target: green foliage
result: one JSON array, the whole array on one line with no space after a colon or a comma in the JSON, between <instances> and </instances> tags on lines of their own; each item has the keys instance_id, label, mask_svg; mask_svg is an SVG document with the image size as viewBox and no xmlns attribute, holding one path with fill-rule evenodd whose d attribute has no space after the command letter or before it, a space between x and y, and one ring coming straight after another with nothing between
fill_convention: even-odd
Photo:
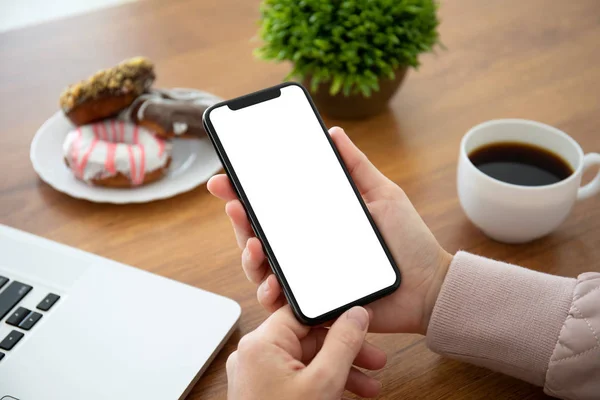
<instances>
[{"instance_id":1,"label":"green foliage","mask_svg":"<svg viewBox=\"0 0 600 400\"><path fill-rule=\"evenodd\" d=\"M419 53L431 51L439 39L437 29L439 22L436 13L438 5L435 0L263 0L261 7L261 25L260 35L265 44L256 51L261 59L280 61L291 61L294 67L286 79L312 77L310 89L315 90L321 82L331 82L330 93L335 94L341 90L344 94L361 93L366 96L379 89L379 78L384 77L394 78L394 70L403 66L419 67Z\"/></svg>"}]
</instances>

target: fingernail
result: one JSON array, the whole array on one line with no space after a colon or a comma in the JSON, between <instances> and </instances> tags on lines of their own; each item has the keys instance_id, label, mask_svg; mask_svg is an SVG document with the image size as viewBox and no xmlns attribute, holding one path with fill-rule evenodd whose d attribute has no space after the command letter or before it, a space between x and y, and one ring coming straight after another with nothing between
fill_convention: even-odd
<instances>
[{"instance_id":1,"label":"fingernail","mask_svg":"<svg viewBox=\"0 0 600 400\"><path fill-rule=\"evenodd\" d=\"M268 279L264 281L261 286L262 286L262 290L264 294L266 294L268 293L270 289L268 281Z\"/></svg>"},{"instance_id":2,"label":"fingernail","mask_svg":"<svg viewBox=\"0 0 600 400\"><path fill-rule=\"evenodd\" d=\"M369 316L367 312L364 308L356 306L349 310L347 314L347 318L355 321L362 330L366 330L369 322Z\"/></svg>"}]
</instances>

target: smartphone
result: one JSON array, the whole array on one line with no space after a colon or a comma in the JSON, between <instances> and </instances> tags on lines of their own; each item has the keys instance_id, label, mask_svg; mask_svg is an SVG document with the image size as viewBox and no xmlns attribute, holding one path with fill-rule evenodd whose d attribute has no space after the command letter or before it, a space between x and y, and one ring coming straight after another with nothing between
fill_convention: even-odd
<instances>
[{"instance_id":1,"label":"smartphone","mask_svg":"<svg viewBox=\"0 0 600 400\"><path fill-rule=\"evenodd\" d=\"M337 150L307 90L297 83L286 83L214 105L205 111L203 118L205 127L235 190L244 207L256 235L261 241L267 258L296 316L302 323L310 325L320 324L336 317L354 305L363 305L391 293L399 287L401 279L400 272Z\"/></svg>"}]
</instances>

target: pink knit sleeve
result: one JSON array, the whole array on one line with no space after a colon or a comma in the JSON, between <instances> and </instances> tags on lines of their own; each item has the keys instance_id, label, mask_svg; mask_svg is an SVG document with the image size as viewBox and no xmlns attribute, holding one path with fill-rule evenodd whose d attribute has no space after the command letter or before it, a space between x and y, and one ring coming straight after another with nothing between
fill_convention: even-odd
<instances>
[{"instance_id":1,"label":"pink knit sleeve","mask_svg":"<svg viewBox=\"0 0 600 400\"><path fill-rule=\"evenodd\" d=\"M561 331L549 364L545 385L545 392L555 397L564 399L583 400L600 400L600 273L591 272L580 275L577 280L569 312Z\"/></svg>"},{"instance_id":2,"label":"pink knit sleeve","mask_svg":"<svg viewBox=\"0 0 600 400\"><path fill-rule=\"evenodd\" d=\"M454 257L434 308L427 332L427 343L432 350L446 356L504 373L540 386L544 386L550 360L571 306L576 280L542 273L473 255L465 252L459 252Z\"/></svg>"}]
</instances>

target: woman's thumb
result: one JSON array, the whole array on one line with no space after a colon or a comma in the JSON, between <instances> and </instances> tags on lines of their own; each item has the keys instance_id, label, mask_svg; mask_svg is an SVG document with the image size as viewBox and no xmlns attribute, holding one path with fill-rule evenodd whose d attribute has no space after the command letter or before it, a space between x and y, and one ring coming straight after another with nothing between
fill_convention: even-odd
<instances>
[{"instance_id":1,"label":"woman's thumb","mask_svg":"<svg viewBox=\"0 0 600 400\"><path fill-rule=\"evenodd\" d=\"M342 128L334 127L329 130L330 136L352 177L358 189L362 193L367 193L371 190L389 182L385 176L372 164L364 153L351 141Z\"/></svg>"},{"instance_id":2,"label":"woman's thumb","mask_svg":"<svg viewBox=\"0 0 600 400\"><path fill-rule=\"evenodd\" d=\"M363 307L354 307L341 315L338 319L331 327L328 332L323 345L319 352L310 364L308 368L316 373L326 382L334 387L344 386L353 363L363 344L369 323L369 314Z\"/></svg>"}]
</instances>

